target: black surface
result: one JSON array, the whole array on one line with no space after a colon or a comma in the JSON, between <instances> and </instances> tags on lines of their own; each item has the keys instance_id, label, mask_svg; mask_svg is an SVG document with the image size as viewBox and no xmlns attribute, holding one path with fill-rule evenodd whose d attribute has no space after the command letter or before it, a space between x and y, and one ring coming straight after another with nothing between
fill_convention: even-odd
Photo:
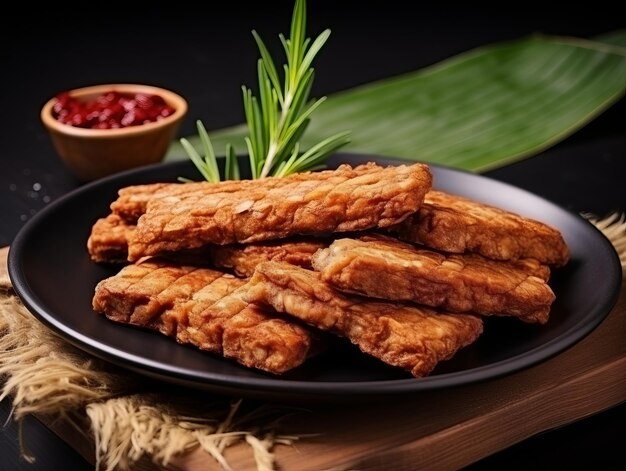
<instances>
[{"instance_id":1,"label":"black surface","mask_svg":"<svg viewBox=\"0 0 626 471\"><path fill-rule=\"evenodd\" d=\"M94 288L99 281L116 273L120 267L92 263L86 250L85 241L95 220L108 214L119 189L133 184L175 181L178 176L198 178L192 163L185 161L126 172L85 186L63 197L40 212L17 234L9 254L9 272L14 288L27 307L43 321L79 348L128 368L168 382L204 389L215 393L285 401L309 402L323 400L385 397L467 384L508 374L538 363L570 347L594 329L607 315L617 298L621 284L621 265L612 245L596 228L578 214L563 209L526 191L483 176L433 165L431 169L438 189L461 195L548 223L560 230L570 249L572 259L565 268L553 271L550 283L556 295L547 326L521 324L513 318L491 318L486 321L484 331L479 341L457 353L452 360L443 363L426 378L414 379L406 372L385 366L341 344L289 373L276 377L241 367L235 363L178 344L160 334L111 323L91 310ZM372 160L384 165L403 162L365 155L338 153L327 162L332 167L344 162L355 166Z\"/></svg>"},{"instance_id":2,"label":"black surface","mask_svg":"<svg viewBox=\"0 0 626 471\"><path fill-rule=\"evenodd\" d=\"M291 1L231 2L206 10L189 2L180 2L165 9L129 2L71 9L60 4L34 8L29 4L15 4L4 18L15 27L0 29L4 46L0 48L3 115L0 184L0 245L10 244L20 227L41 208L79 185L55 156L50 143L38 119L39 109L50 96L63 89L103 82L139 81L167 86L182 93L190 102L190 115L181 128L181 136L192 133L194 120L201 117L210 129L241 122L243 117L239 84L255 85L256 50L249 30L255 27L269 44L278 32L287 32ZM407 2L368 2L317 0L309 2L310 29L314 34L329 26L333 31L318 60L314 95L328 94L376 79L411 71L480 45L539 32L587 37L626 27L618 2L568 3L557 5L535 2L493 4L442 2L423 2L409 7ZM591 123L543 154L488 174L531 191L575 211L589 210L601 214L626 206L626 186L622 183L626 170L626 107L623 99ZM616 437L622 437L626 406L620 406L597 416L534 438L479 463L471 469L588 469L595 456L600 469L624 469L623 451ZM81 469L62 441L26 430L26 439L37 444L38 463L32 466L20 461L14 446L15 428L5 429L0 437L0 470L36 470L63 469L50 463L65 462L67 469Z\"/></svg>"}]
</instances>

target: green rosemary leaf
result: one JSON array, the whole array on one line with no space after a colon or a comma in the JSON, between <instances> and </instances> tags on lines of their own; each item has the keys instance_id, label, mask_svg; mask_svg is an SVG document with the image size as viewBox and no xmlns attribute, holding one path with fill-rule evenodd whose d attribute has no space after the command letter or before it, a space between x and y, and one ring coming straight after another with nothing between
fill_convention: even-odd
<instances>
[{"instance_id":1,"label":"green rosemary leaf","mask_svg":"<svg viewBox=\"0 0 626 471\"><path fill-rule=\"evenodd\" d=\"M278 35L283 48L284 54L288 57L290 53L289 50L290 52L289 40L285 38L285 37L282 33ZM286 63L283 68L287 67ZM289 75L285 75L286 78ZM288 83L283 84L286 86L287 84Z\"/></svg>"},{"instance_id":2,"label":"green rosemary leaf","mask_svg":"<svg viewBox=\"0 0 626 471\"><path fill-rule=\"evenodd\" d=\"M257 163L254 157L253 145L249 137L245 137L244 139L248 152L249 162L251 173L252 180L258 178L260 171L258 168ZM231 144L226 144L229 145Z\"/></svg>"},{"instance_id":3,"label":"green rosemary leaf","mask_svg":"<svg viewBox=\"0 0 626 471\"><path fill-rule=\"evenodd\" d=\"M225 162L224 177L225 180L240 180L240 173L237 158L234 147L230 144L227 144L226 147Z\"/></svg>"},{"instance_id":4,"label":"green rosemary leaf","mask_svg":"<svg viewBox=\"0 0 626 471\"><path fill-rule=\"evenodd\" d=\"M261 127L263 122L261 115L261 111L258 105L256 98L252 95L251 91L245 87L242 87L244 100L244 107L246 119L248 123L252 123L249 126L249 133L251 144L250 151L251 158L258 160L266 153L267 145L267 138L265 135L265 130Z\"/></svg>"},{"instance_id":5,"label":"green rosemary leaf","mask_svg":"<svg viewBox=\"0 0 626 471\"><path fill-rule=\"evenodd\" d=\"M272 87L264 66L263 60L259 60L258 65L258 75L260 100L261 122L267 123L270 125L258 129L260 142L259 143L259 147L263 150L263 154L266 152L267 144L273 137L267 133L273 129L272 123L276 120L275 111L277 104L276 99L275 101L276 94L272 92Z\"/></svg>"},{"instance_id":6,"label":"green rosemary leaf","mask_svg":"<svg viewBox=\"0 0 626 471\"><path fill-rule=\"evenodd\" d=\"M303 75L311 66L313 60L328 39L331 33L329 29L327 29L320 34L313 43L307 53L302 62L298 71L298 75Z\"/></svg>"},{"instance_id":7,"label":"green rosemary leaf","mask_svg":"<svg viewBox=\"0 0 626 471\"><path fill-rule=\"evenodd\" d=\"M275 171L274 175L279 177L289 175L287 174L293 173L292 170L295 166L295 162L299 155L299 146L296 142L292 153L288 160L282 161Z\"/></svg>"},{"instance_id":8,"label":"green rosemary leaf","mask_svg":"<svg viewBox=\"0 0 626 471\"><path fill-rule=\"evenodd\" d=\"M307 150L304 154L299 155L297 146L291 157L280 166L273 175L279 176L283 176L302 171L324 168L324 163L326 156L342 147L350 142L350 132L342 132L327 138Z\"/></svg>"},{"instance_id":9,"label":"green rosemary leaf","mask_svg":"<svg viewBox=\"0 0 626 471\"><path fill-rule=\"evenodd\" d=\"M320 165L328 154L333 152L350 142L350 132L342 132L327 138L308 149L294 164L298 166L294 171L301 171L301 169Z\"/></svg>"},{"instance_id":10,"label":"green rosemary leaf","mask_svg":"<svg viewBox=\"0 0 626 471\"><path fill-rule=\"evenodd\" d=\"M301 63L303 54L302 47L305 40L305 35L304 26L306 21L305 2L301 1L296 1L292 18L290 37L290 49L289 64L293 74L298 71L296 65ZM295 85L295 77L292 77L291 86Z\"/></svg>"},{"instance_id":11,"label":"green rosemary leaf","mask_svg":"<svg viewBox=\"0 0 626 471\"><path fill-rule=\"evenodd\" d=\"M219 181L219 175L216 176L212 171L211 167L206 165L203 159L187 139L181 138L181 143L187 152L190 158L202 175L207 181L214 182Z\"/></svg>"},{"instance_id":12,"label":"green rosemary leaf","mask_svg":"<svg viewBox=\"0 0 626 471\"><path fill-rule=\"evenodd\" d=\"M293 146L302 135L306 127L310 121L308 117L319 105L324 100L320 99L310 104L306 110L298 117L296 121L290 124L289 127L284 130L280 137L281 144L276 151L277 159L279 161L289 155Z\"/></svg>"},{"instance_id":13,"label":"green rosemary leaf","mask_svg":"<svg viewBox=\"0 0 626 471\"><path fill-rule=\"evenodd\" d=\"M278 172L285 175L294 171L304 170L313 165L317 166L328 154L346 143L345 139L324 139L307 154L300 156L298 143L308 126L312 114L325 99L309 100L314 74L312 62L331 33L327 29L313 41L306 37L306 0L295 0L289 39L279 35L286 57L286 62L283 66L284 80L282 84L273 60L264 42L253 29L252 34L262 57L257 61L258 100L246 86L242 87L243 106L248 130L245 142L248 152L252 178L264 177ZM220 180L212 144L206 131L199 121L198 130L205 157L204 161L188 141L180 141L186 152L206 179L212 181ZM225 178L229 179L239 175L235 151L230 142L226 146Z\"/></svg>"},{"instance_id":14,"label":"green rosemary leaf","mask_svg":"<svg viewBox=\"0 0 626 471\"><path fill-rule=\"evenodd\" d=\"M284 145L280 150L280 157L279 161L281 161L293 154L295 146L298 145L298 149L300 148L299 143L307 128L311 120L307 120L302 123L302 125L295 128L293 133L291 133L289 137L283 137ZM280 167L276 166L275 168L277 169ZM275 175L274 171L271 173Z\"/></svg>"},{"instance_id":15,"label":"green rosemary leaf","mask_svg":"<svg viewBox=\"0 0 626 471\"><path fill-rule=\"evenodd\" d=\"M267 74L271 81L274 88L278 94L278 98L281 104L283 103L283 97L281 89L281 85L277 70L270 54L264 43L256 31L252 30L252 34L256 42L262 57L262 61L266 70Z\"/></svg>"},{"instance_id":16,"label":"green rosemary leaf","mask_svg":"<svg viewBox=\"0 0 626 471\"><path fill-rule=\"evenodd\" d=\"M323 97L310 103L305 108L290 125L287 129L285 133L280 137L288 136L291 131L291 128L300 127L304 121L308 120L311 114L322 104L325 98Z\"/></svg>"},{"instance_id":17,"label":"green rosemary leaf","mask_svg":"<svg viewBox=\"0 0 626 471\"><path fill-rule=\"evenodd\" d=\"M212 181L220 181L219 172L217 163L215 153L208 134L202 122L199 119L196 123L197 128L200 139L204 153L204 162L209 172L212 177Z\"/></svg>"},{"instance_id":18,"label":"green rosemary leaf","mask_svg":"<svg viewBox=\"0 0 626 471\"><path fill-rule=\"evenodd\" d=\"M302 112L302 110L308 101L311 88L314 76L314 71L311 68L302 78L300 85L293 97L291 105L286 117L286 122L292 122L297 115Z\"/></svg>"}]
</instances>

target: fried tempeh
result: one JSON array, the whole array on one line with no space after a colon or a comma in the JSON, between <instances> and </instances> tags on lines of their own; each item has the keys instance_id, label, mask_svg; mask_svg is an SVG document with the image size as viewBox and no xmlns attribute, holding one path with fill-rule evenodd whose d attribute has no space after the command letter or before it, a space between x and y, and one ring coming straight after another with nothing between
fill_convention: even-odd
<instances>
[{"instance_id":1,"label":"fried tempeh","mask_svg":"<svg viewBox=\"0 0 626 471\"><path fill-rule=\"evenodd\" d=\"M337 239L326 249L320 251L313 257L313 266L321 274L321 279L344 291L391 301L409 301L433 307L438 307L455 312L472 312L484 315L515 316L526 322L543 324L547 322L551 305L556 297L544 279L545 272L538 262L529 260L521 262L503 262L491 260L476 254L445 254L423 249L383 236L368 236L361 239Z\"/></svg>"},{"instance_id":2,"label":"fried tempeh","mask_svg":"<svg viewBox=\"0 0 626 471\"><path fill-rule=\"evenodd\" d=\"M281 261L306 268L312 268L311 261L314 254L320 249L327 247L330 241L325 239L309 237L310 238L297 238L255 243L246 245L240 244L221 246L211 246L211 261L218 267L232 269L238 276L245 277L252 276L257 265L266 261Z\"/></svg>"},{"instance_id":3,"label":"fried tempeh","mask_svg":"<svg viewBox=\"0 0 626 471\"><path fill-rule=\"evenodd\" d=\"M192 266L175 265L163 260L153 259L141 263L129 265L121 269L119 273L98 283L95 290L93 301L93 307L95 311L104 313L108 318L116 322L150 328L169 336L177 336L179 330L185 331L188 327L188 317L190 313L203 310L243 285L244 281L233 276L214 270Z\"/></svg>"},{"instance_id":4,"label":"fried tempeh","mask_svg":"<svg viewBox=\"0 0 626 471\"><path fill-rule=\"evenodd\" d=\"M370 163L353 169L345 164L332 171L302 173L280 178L272 177L257 181L254 185L247 184L238 192L210 192L200 191L149 200L145 214L139 218L136 229L129 242L129 260L133 261L145 256L196 248L211 243L221 245L236 243L247 243L284 238L296 235L325 235L330 233L361 230L377 227L386 227L400 222L418 209L426 192L430 189L432 178L428 165L418 164L383 167ZM281 185L276 185L276 180L282 180Z\"/></svg>"},{"instance_id":5,"label":"fried tempeh","mask_svg":"<svg viewBox=\"0 0 626 471\"><path fill-rule=\"evenodd\" d=\"M302 364L307 358L320 352L325 346L320 336L296 320L283 318L272 309L248 303L243 299L248 288L244 285L202 311L190 313L188 335L189 341L202 349L211 350L214 345L221 345L223 357L234 359L244 366L257 368L276 374L281 374Z\"/></svg>"},{"instance_id":6,"label":"fried tempeh","mask_svg":"<svg viewBox=\"0 0 626 471\"><path fill-rule=\"evenodd\" d=\"M253 180L242 180L240 181L225 181L214 183L205 182L171 183L159 183L132 185L121 188L118 192L118 198L110 204L110 208L112 213L117 215L131 224L135 224L141 215L145 213L149 200L175 196L181 196L188 193L194 193L199 191L208 192L226 192L239 191Z\"/></svg>"},{"instance_id":7,"label":"fried tempeh","mask_svg":"<svg viewBox=\"0 0 626 471\"><path fill-rule=\"evenodd\" d=\"M244 278L251 276L259 263L272 260L282 261L307 268L312 268L311 260L316 251L329 245L330 240L311 237L294 237L294 238L248 244L232 244L221 246L212 244L195 249L190 249L169 253L165 253L159 256L173 262L194 265L208 265L231 271L238 276Z\"/></svg>"},{"instance_id":8,"label":"fried tempeh","mask_svg":"<svg viewBox=\"0 0 626 471\"><path fill-rule=\"evenodd\" d=\"M112 213L107 216L99 219L93 225L87 241L87 249L91 259L97 263L123 263L127 262L128 247L128 241L132 233L136 227L116 214Z\"/></svg>"},{"instance_id":9,"label":"fried tempeh","mask_svg":"<svg viewBox=\"0 0 626 471\"><path fill-rule=\"evenodd\" d=\"M265 262L258 266L246 289L245 300L270 306L280 312L287 313L313 326L347 338L364 352L377 358L388 364L405 369L417 377L427 376L440 361L451 358L459 349L474 342L482 332L483 325L480 317L468 314L454 314L440 313L428 308L383 302L355 296L349 296L340 292L321 280L318 273L281 262Z\"/></svg>"},{"instance_id":10,"label":"fried tempeh","mask_svg":"<svg viewBox=\"0 0 626 471\"><path fill-rule=\"evenodd\" d=\"M212 245L186 251L163 254L161 257L171 261L188 265L210 265L231 270L240 277L248 277L252 275L256 266L261 262L273 260L286 262L307 268L311 268L311 258L317 250L327 247L330 241L324 238L302 237L250 244ZM93 225L87 244L87 248L92 260L98 263L127 263L128 239L136 227L125 221L116 214L112 214L100 219Z\"/></svg>"},{"instance_id":11,"label":"fried tempeh","mask_svg":"<svg viewBox=\"0 0 626 471\"><path fill-rule=\"evenodd\" d=\"M116 275L102 281L97 285L93 300L93 308L115 322L153 329L176 339L179 343L195 345L199 348L234 360L245 366L255 368L276 374L281 374L303 363L308 356L317 352L316 336L309 330L296 322L288 322L269 310L247 304L236 291L246 282L233 276L205 268L172 265L162 261L151 260L143 263L126 266Z\"/></svg>"},{"instance_id":12,"label":"fried tempeh","mask_svg":"<svg viewBox=\"0 0 626 471\"><path fill-rule=\"evenodd\" d=\"M291 175L289 179L269 177L251 180L229 180L211 183L205 181L182 183L156 183L132 185L119 189L118 197L110 206L112 212L131 224L135 224L141 215L145 213L149 201L169 197L180 197L186 194L191 194L200 192L204 195L215 193L231 193L249 189L261 185L267 189L288 185L300 181L322 181L328 178L328 172L302 172ZM362 165L351 168L346 165L340 167L343 174L348 177L352 178L371 171L371 165Z\"/></svg>"},{"instance_id":13,"label":"fried tempeh","mask_svg":"<svg viewBox=\"0 0 626 471\"><path fill-rule=\"evenodd\" d=\"M398 225L389 229L400 238L409 242L419 243L438 250L455 253L474 252L489 258L500 260L513 260L523 258L534 258L543 263L555 266L564 266L569 259L569 250L560 232L544 223L498 208L463 197L439 191L433 190L427 193L419 211Z\"/></svg>"}]
</instances>

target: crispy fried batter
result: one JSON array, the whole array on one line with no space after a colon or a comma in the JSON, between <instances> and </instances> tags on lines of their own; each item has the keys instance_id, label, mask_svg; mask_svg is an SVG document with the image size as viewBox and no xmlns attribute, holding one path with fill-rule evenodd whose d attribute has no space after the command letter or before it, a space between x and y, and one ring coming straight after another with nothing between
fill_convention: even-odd
<instances>
[{"instance_id":1,"label":"crispy fried batter","mask_svg":"<svg viewBox=\"0 0 626 471\"><path fill-rule=\"evenodd\" d=\"M189 190L191 188L183 186L183 184L165 183L147 184L133 185L121 188L118 192L118 198L110 204L111 212L129 223L134 225L139 218L145 211L148 202L150 198L159 196L164 190L176 187Z\"/></svg>"},{"instance_id":2,"label":"crispy fried batter","mask_svg":"<svg viewBox=\"0 0 626 471\"><path fill-rule=\"evenodd\" d=\"M134 231L135 226L129 224L117 214L111 214L103 218L98 219L93 226L87 242L87 249L90 256L93 261L99 263L118 263L127 261L128 241L130 234Z\"/></svg>"},{"instance_id":3,"label":"crispy fried batter","mask_svg":"<svg viewBox=\"0 0 626 471\"><path fill-rule=\"evenodd\" d=\"M169 196L150 200L145 214L140 217L129 244L129 258L132 262L144 256L195 248L211 243L216 244L246 243L283 238L295 235L315 235L360 230L397 224L418 209L432 182L429 168L422 164L383 167L370 163L353 169L346 165L332 171L302 173L282 178L269 177L254 184L247 184L239 191L229 192L199 191L177 196ZM278 186L275 180L282 180Z\"/></svg>"},{"instance_id":4,"label":"crispy fried batter","mask_svg":"<svg viewBox=\"0 0 626 471\"><path fill-rule=\"evenodd\" d=\"M369 236L362 240L346 239L335 240L328 248L320 251L313 257L313 265L321 274L321 278L341 290L366 296L395 301L408 301L433 307L439 307L456 312L472 312L485 315L515 316L524 321L544 324L548 319L550 307L556 296L544 280L527 271L530 266L526 263L494 261L475 254L444 254L429 250L420 249L392 238L381 236Z\"/></svg>"},{"instance_id":5,"label":"crispy fried batter","mask_svg":"<svg viewBox=\"0 0 626 471\"><path fill-rule=\"evenodd\" d=\"M201 190L205 192L228 192L241 190L243 186L247 185L253 180L243 180L241 181L226 181L214 183L204 182L174 183L160 183L133 185L121 188L118 192L118 198L110 204L110 208L112 212L131 224L135 224L141 215L145 213L147 207L148 201L165 197L174 196L181 196L188 193L193 193Z\"/></svg>"},{"instance_id":6,"label":"crispy fried batter","mask_svg":"<svg viewBox=\"0 0 626 471\"><path fill-rule=\"evenodd\" d=\"M327 247L330 241L318 238L296 238L250 244L246 245L238 244L222 246L212 246L210 251L212 261L216 266L231 269L238 275L242 277L248 277L252 275L257 265L266 261L282 261L306 268L311 268L311 259L317 250Z\"/></svg>"},{"instance_id":7,"label":"crispy fried batter","mask_svg":"<svg viewBox=\"0 0 626 471\"><path fill-rule=\"evenodd\" d=\"M451 358L459 349L475 341L482 332L482 320L475 315L438 313L428 308L381 302L376 302L370 299L344 295L321 280L318 273L281 262L267 262L260 264L247 286L241 289L247 289L245 297L248 301L268 305L280 312L288 313L315 327L346 337L363 351L389 364L409 371L417 378L430 373L439 361Z\"/></svg>"},{"instance_id":8,"label":"crispy fried batter","mask_svg":"<svg viewBox=\"0 0 626 471\"><path fill-rule=\"evenodd\" d=\"M420 243L435 249L455 253L474 252L495 260L513 260L523 258L534 258L543 263L556 266L564 266L569 259L569 250L560 232L546 224L511 212L462 197L433 190L428 192L421 207L417 213L390 230L401 239L411 242Z\"/></svg>"},{"instance_id":9,"label":"crispy fried batter","mask_svg":"<svg viewBox=\"0 0 626 471\"><path fill-rule=\"evenodd\" d=\"M189 341L203 349L210 350L219 345L224 357L231 358L248 367L252 367L276 374L281 374L300 365L309 357L318 353L322 348L322 341L311 330L294 320L287 320L278 316L274 310L249 303L242 298L245 293L245 286L224 297L206 309L190 314Z\"/></svg>"},{"instance_id":10,"label":"crispy fried batter","mask_svg":"<svg viewBox=\"0 0 626 471\"><path fill-rule=\"evenodd\" d=\"M103 313L113 321L152 329L175 338L179 343L195 345L201 349L222 355L248 367L252 367L276 374L281 374L301 364L310 355L316 352L315 337L308 329L294 322L288 322L269 310L250 305L236 291L246 282L230 275L204 268L171 265L162 261L152 260L139 264L126 266L116 275L102 281L97 285L93 301L93 310Z\"/></svg>"},{"instance_id":11,"label":"crispy fried batter","mask_svg":"<svg viewBox=\"0 0 626 471\"><path fill-rule=\"evenodd\" d=\"M231 270L240 277L248 277L252 275L257 264L269 260L282 261L307 268L311 268L311 258L317 250L328 246L330 241L322 238L302 237L263 242L253 244L211 245L185 251L161 254L161 257L173 262L189 265L210 265ZM93 226L87 244L87 248L92 260L99 263L127 263L128 239L136 227L115 214L111 214L105 218L99 219Z\"/></svg>"},{"instance_id":12,"label":"crispy fried batter","mask_svg":"<svg viewBox=\"0 0 626 471\"><path fill-rule=\"evenodd\" d=\"M122 188L118 191L118 198L110 205L111 211L130 223L135 224L141 215L145 213L149 201L166 197L179 196L201 192L204 196L214 193L228 193L241 191L256 187L260 184L266 189L275 188L300 181L322 181L328 178L328 172L301 172L291 175L289 179L269 177L251 180L229 180L211 183L205 181L184 183L161 183L133 185ZM339 166L343 174L351 178L371 171L371 165L362 165L352 168L346 165Z\"/></svg>"},{"instance_id":13,"label":"crispy fried batter","mask_svg":"<svg viewBox=\"0 0 626 471\"><path fill-rule=\"evenodd\" d=\"M165 261L154 259L142 263L126 266L116 275L103 280L96 286L93 304L94 311L102 312L113 321L156 329L169 336L177 335L177 331L188 327L188 315L193 311L204 309L241 286L245 282L233 276L209 269L192 266L173 265Z\"/></svg>"}]
</instances>

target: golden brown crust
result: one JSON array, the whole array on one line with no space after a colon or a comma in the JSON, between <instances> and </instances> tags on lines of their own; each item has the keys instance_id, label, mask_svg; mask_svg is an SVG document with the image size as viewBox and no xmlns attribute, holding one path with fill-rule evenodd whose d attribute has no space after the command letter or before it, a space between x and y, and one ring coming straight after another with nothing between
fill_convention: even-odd
<instances>
[{"instance_id":1,"label":"golden brown crust","mask_svg":"<svg viewBox=\"0 0 626 471\"><path fill-rule=\"evenodd\" d=\"M427 193L421 207L417 213L391 229L400 239L425 245L438 250L455 253L473 252L497 260L514 260L522 258L534 258L545 264L556 266L564 266L569 259L569 250L560 232L546 224L511 212L462 197L439 191L432 190Z\"/></svg>"},{"instance_id":2,"label":"golden brown crust","mask_svg":"<svg viewBox=\"0 0 626 471\"><path fill-rule=\"evenodd\" d=\"M337 239L328 248L320 251L313 257L313 266L321 273L321 278L341 290L366 296L395 301L408 301L433 307L439 307L456 312L472 312L485 315L515 316L526 322L546 323L548 319L550 307L556 296L544 280L528 270L538 263L524 262L502 262L491 260L475 254L445 254L423 249L383 236L368 236L361 239Z\"/></svg>"},{"instance_id":3,"label":"golden brown crust","mask_svg":"<svg viewBox=\"0 0 626 471\"><path fill-rule=\"evenodd\" d=\"M118 263L127 261L128 240L136 227L133 225L129 225L126 221L116 214L111 214L103 218L98 219L92 227L87 243L87 249L91 259L97 263Z\"/></svg>"},{"instance_id":4,"label":"golden brown crust","mask_svg":"<svg viewBox=\"0 0 626 471\"><path fill-rule=\"evenodd\" d=\"M110 319L117 322L156 329L167 335L177 335L177 330L187 328L188 318L192 312L206 308L241 286L244 282L236 277L214 270L192 266L173 265L165 261L153 259L145 262L126 266L117 274L101 281L96 287L93 300L93 309L97 312L102 312Z\"/></svg>"},{"instance_id":5,"label":"golden brown crust","mask_svg":"<svg viewBox=\"0 0 626 471\"><path fill-rule=\"evenodd\" d=\"M191 342L203 348L220 345L223 356L235 360L246 367L252 367L276 374L281 374L300 365L309 357L319 352L321 343L318 337L311 330L294 320L286 320L276 315L273 310L249 303L243 299L245 292L245 286L221 299L206 309L191 315L189 333Z\"/></svg>"},{"instance_id":6,"label":"golden brown crust","mask_svg":"<svg viewBox=\"0 0 626 471\"><path fill-rule=\"evenodd\" d=\"M145 211L147 203L150 199L168 191L174 191L174 188L178 188L183 191L191 189L182 184L166 183L153 183L151 184L131 185L118 190L118 198L110 204L110 208L113 213L130 224L134 225L139 218Z\"/></svg>"},{"instance_id":7,"label":"golden brown crust","mask_svg":"<svg viewBox=\"0 0 626 471\"><path fill-rule=\"evenodd\" d=\"M253 180L242 180L240 181L223 181L215 183L211 183L204 181L199 182L177 183L160 183L133 185L121 188L118 192L118 198L109 206L112 212L131 224L135 224L141 215L145 213L149 201L172 196L182 196L186 194L201 191L208 194L213 193L227 193L241 190L252 185Z\"/></svg>"},{"instance_id":8,"label":"golden brown crust","mask_svg":"<svg viewBox=\"0 0 626 471\"><path fill-rule=\"evenodd\" d=\"M269 310L247 304L237 291L246 282L230 275L205 268L173 265L159 260L151 260L144 263L126 266L116 275L102 281L97 285L93 300L93 308L115 322L153 329L176 339L179 343L195 345L199 348L234 360L245 366L255 368L275 374L281 374L301 364L310 355L318 351L317 338L310 330L294 322L288 322Z\"/></svg>"},{"instance_id":9,"label":"golden brown crust","mask_svg":"<svg viewBox=\"0 0 626 471\"><path fill-rule=\"evenodd\" d=\"M181 196L200 192L205 195L216 193L229 193L252 189L260 184L266 189L275 188L300 181L321 181L327 178L328 172L301 172L289 176L289 179L269 177L251 180L229 180L212 183L206 181L182 183L157 183L133 185L122 188L118 192L118 197L110 206L112 212L131 224L135 224L141 215L145 213L149 201L172 196ZM339 168L345 174L354 177L372 170L369 165L362 165L351 169L347 165L343 165Z\"/></svg>"},{"instance_id":10,"label":"golden brown crust","mask_svg":"<svg viewBox=\"0 0 626 471\"><path fill-rule=\"evenodd\" d=\"M409 371L416 377L428 375L440 361L451 358L459 349L474 342L482 332L482 320L476 315L438 313L431 309L386 302L377 302L370 299L343 294L321 280L318 273L281 262L266 262L259 265L247 286L243 288L248 301L271 306L277 311L287 313L315 327L346 337L363 351L389 364Z\"/></svg>"},{"instance_id":11,"label":"golden brown crust","mask_svg":"<svg viewBox=\"0 0 626 471\"><path fill-rule=\"evenodd\" d=\"M281 261L306 268L311 268L311 259L318 250L328 246L329 241L317 238L297 238L295 239L271 241L245 245L239 244L211 247L211 260L216 266L231 269L239 276L248 277L252 275L257 265L266 261Z\"/></svg>"},{"instance_id":12,"label":"golden brown crust","mask_svg":"<svg viewBox=\"0 0 626 471\"><path fill-rule=\"evenodd\" d=\"M200 191L150 200L145 214L140 217L129 244L129 257L131 261L146 256L200 247L210 243L222 245L234 243L247 243L284 238L296 235L321 235L389 226L400 222L418 209L426 192L430 189L432 179L428 166L421 164L382 167L371 163L357 167L341 166L337 170L302 174L280 178L267 178L236 192L210 192ZM276 180L282 183L276 186Z\"/></svg>"},{"instance_id":13,"label":"golden brown crust","mask_svg":"<svg viewBox=\"0 0 626 471\"><path fill-rule=\"evenodd\" d=\"M253 244L210 245L194 249L170 253L163 253L161 257L170 261L185 265L210 265L231 270L240 277L248 277L252 275L256 266L261 262L273 260L286 262L307 268L311 268L311 258L316 251L327 246L331 242L327 239L308 237L303 237L264 242ZM98 263L127 263L128 245L128 240L136 226L129 223L116 214L111 214L104 218L98 219L92 228L87 244L87 248L92 260Z\"/></svg>"}]
</instances>

